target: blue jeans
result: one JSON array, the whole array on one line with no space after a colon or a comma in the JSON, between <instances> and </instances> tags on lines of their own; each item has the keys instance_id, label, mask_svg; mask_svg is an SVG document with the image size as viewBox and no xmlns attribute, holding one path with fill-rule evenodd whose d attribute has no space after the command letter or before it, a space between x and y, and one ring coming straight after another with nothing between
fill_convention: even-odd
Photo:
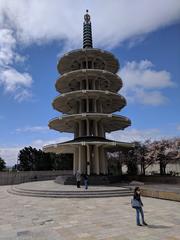
<instances>
[{"instance_id":1,"label":"blue jeans","mask_svg":"<svg viewBox=\"0 0 180 240\"><path fill-rule=\"evenodd\" d=\"M141 214L142 222L143 224L144 222L144 213L142 207L138 207L137 209L136 207L136 223L139 224L140 224L140 216Z\"/></svg>"},{"instance_id":2,"label":"blue jeans","mask_svg":"<svg viewBox=\"0 0 180 240\"><path fill-rule=\"evenodd\" d=\"M84 180L85 189L88 189L88 180Z\"/></svg>"}]
</instances>

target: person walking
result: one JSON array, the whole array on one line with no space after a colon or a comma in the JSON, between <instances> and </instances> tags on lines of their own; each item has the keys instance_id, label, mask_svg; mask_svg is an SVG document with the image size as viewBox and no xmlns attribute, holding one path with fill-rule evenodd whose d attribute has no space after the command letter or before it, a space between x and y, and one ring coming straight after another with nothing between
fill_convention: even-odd
<instances>
[{"instance_id":1,"label":"person walking","mask_svg":"<svg viewBox=\"0 0 180 240\"><path fill-rule=\"evenodd\" d=\"M76 180L77 188L80 188L81 175L79 171L77 169L76 176Z\"/></svg>"},{"instance_id":2,"label":"person walking","mask_svg":"<svg viewBox=\"0 0 180 240\"><path fill-rule=\"evenodd\" d=\"M84 184L86 191L88 188L88 177L86 173L84 175Z\"/></svg>"},{"instance_id":3,"label":"person walking","mask_svg":"<svg viewBox=\"0 0 180 240\"><path fill-rule=\"evenodd\" d=\"M132 207L136 209L136 222L137 226L142 226L142 224L145 225L149 225L145 222L144 218L143 205L140 194L140 188L138 187L137 186L134 190L134 195L132 201ZM140 221L140 216L141 214L142 223L141 225Z\"/></svg>"}]
</instances>

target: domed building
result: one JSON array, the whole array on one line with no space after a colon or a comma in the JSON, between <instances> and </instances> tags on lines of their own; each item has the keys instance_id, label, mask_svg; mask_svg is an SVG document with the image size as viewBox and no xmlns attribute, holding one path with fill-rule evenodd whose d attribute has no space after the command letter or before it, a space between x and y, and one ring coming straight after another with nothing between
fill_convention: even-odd
<instances>
[{"instance_id":1,"label":"domed building","mask_svg":"<svg viewBox=\"0 0 180 240\"><path fill-rule=\"evenodd\" d=\"M126 99L118 93L122 86L122 80L117 74L119 67L119 62L112 53L99 49L93 47L90 16L87 11L84 17L83 30L83 48L66 53L59 61L57 67L60 76L55 85L56 89L60 94L54 99L52 104L54 109L63 114L49 121L49 128L61 132L74 133L74 139L70 141L46 146L42 149L46 152L65 153L73 153L73 174L78 170L82 173L86 173L92 175L108 174L107 160L105 156L105 152L120 149L129 148L133 147L131 143L120 142L112 140L106 139L106 133L110 133L118 130L122 130L131 125L131 121L127 117L112 113L119 112L122 108L126 106Z\"/></svg>"}]
</instances>

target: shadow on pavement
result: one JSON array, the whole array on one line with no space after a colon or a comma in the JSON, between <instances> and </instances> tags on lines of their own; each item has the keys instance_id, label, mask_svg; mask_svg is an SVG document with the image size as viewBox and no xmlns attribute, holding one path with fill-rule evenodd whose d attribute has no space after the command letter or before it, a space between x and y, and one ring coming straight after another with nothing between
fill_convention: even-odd
<instances>
[{"instance_id":1,"label":"shadow on pavement","mask_svg":"<svg viewBox=\"0 0 180 240\"><path fill-rule=\"evenodd\" d=\"M149 225L146 227L156 229L163 229L172 228L170 226L158 225Z\"/></svg>"}]
</instances>

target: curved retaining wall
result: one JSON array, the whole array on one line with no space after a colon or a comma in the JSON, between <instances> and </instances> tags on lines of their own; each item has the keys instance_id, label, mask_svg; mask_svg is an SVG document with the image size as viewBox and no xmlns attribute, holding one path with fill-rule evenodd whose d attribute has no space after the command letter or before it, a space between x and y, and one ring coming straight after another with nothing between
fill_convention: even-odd
<instances>
[{"instance_id":1,"label":"curved retaining wall","mask_svg":"<svg viewBox=\"0 0 180 240\"><path fill-rule=\"evenodd\" d=\"M162 176L159 175L155 176L157 175L143 176L139 175L135 176L131 176L123 175L121 178L121 180L128 181L128 182L135 181L140 181L146 183L146 182L155 183L173 184L180 184L180 176L170 176L166 175ZM118 177L119 179L119 176Z\"/></svg>"},{"instance_id":2,"label":"curved retaining wall","mask_svg":"<svg viewBox=\"0 0 180 240\"><path fill-rule=\"evenodd\" d=\"M142 195L142 196L155 198L167 200L178 201L180 202L180 193L176 192L172 190L173 191L166 191L159 189L161 190L148 189L148 188L146 189L145 187L141 187Z\"/></svg>"},{"instance_id":3,"label":"curved retaining wall","mask_svg":"<svg viewBox=\"0 0 180 240\"><path fill-rule=\"evenodd\" d=\"M56 171L32 171L12 172L0 172L0 185L10 185L17 184L25 182L35 181L48 180L52 180L59 176L69 175L73 176L73 172L70 170L60 170ZM180 177L170 176L131 176L123 175L121 176L108 176L109 181L112 183L120 182L124 181L125 182L138 181L156 183L180 184Z\"/></svg>"},{"instance_id":4,"label":"curved retaining wall","mask_svg":"<svg viewBox=\"0 0 180 240\"><path fill-rule=\"evenodd\" d=\"M67 175L71 175L74 173L70 170L60 170L56 171L30 171L12 172L0 172L0 185L9 185L18 184L26 182L36 181L51 180L55 179L57 176L62 175L60 176Z\"/></svg>"}]
</instances>

